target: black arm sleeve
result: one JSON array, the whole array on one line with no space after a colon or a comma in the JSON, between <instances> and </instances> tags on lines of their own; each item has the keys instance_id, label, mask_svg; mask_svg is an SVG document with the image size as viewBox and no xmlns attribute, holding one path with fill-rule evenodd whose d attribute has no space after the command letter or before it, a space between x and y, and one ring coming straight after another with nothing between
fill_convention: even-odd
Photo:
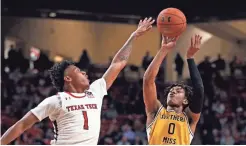
<instances>
[{"instance_id":1,"label":"black arm sleeve","mask_svg":"<svg viewBox=\"0 0 246 146\"><path fill-rule=\"evenodd\" d=\"M194 94L193 95L191 98L191 102L189 103L189 107L192 112L195 113L200 113L202 111L204 96L204 88L202 80L200 74L196 65L194 59L187 59L190 75L190 76L192 82L193 90Z\"/></svg>"}]
</instances>

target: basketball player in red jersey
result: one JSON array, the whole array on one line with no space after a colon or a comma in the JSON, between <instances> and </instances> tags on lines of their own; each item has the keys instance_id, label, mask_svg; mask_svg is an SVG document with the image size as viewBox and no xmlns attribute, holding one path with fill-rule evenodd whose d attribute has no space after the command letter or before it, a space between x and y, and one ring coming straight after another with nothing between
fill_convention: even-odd
<instances>
[{"instance_id":1,"label":"basketball player in red jersey","mask_svg":"<svg viewBox=\"0 0 246 146\"><path fill-rule=\"evenodd\" d=\"M154 22L153 18L145 18L143 21L141 20L136 31L133 32L130 37L114 57L110 66L102 78L98 79L90 85L89 84L88 76L71 62L67 61L64 61L53 66L50 71L50 77L55 88L59 91L58 94L47 98L41 102L38 106L30 111L20 120L7 130L1 138L1 144L8 144L20 136L23 132L31 127L36 123L41 121L48 116L53 123L55 134L51 144L68 145L76 144L85 145L96 145L98 142L101 122L100 118L101 112L102 100L120 72L126 65L131 52L134 40L147 32L151 29Z\"/></svg>"}]
</instances>

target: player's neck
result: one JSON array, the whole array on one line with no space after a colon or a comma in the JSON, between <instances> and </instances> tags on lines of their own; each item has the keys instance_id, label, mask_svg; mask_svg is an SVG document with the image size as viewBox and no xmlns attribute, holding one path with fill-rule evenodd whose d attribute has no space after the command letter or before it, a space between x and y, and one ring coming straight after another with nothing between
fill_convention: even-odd
<instances>
[{"instance_id":1,"label":"player's neck","mask_svg":"<svg viewBox=\"0 0 246 146\"><path fill-rule=\"evenodd\" d=\"M183 111L183 107L181 106L177 107L173 106L167 106L167 111L172 111L172 110L176 112L177 113L182 113Z\"/></svg>"},{"instance_id":2,"label":"player's neck","mask_svg":"<svg viewBox=\"0 0 246 146\"><path fill-rule=\"evenodd\" d=\"M76 88L73 86L69 85L64 87L64 91L66 91L72 93L84 93L86 89L84 88L79 87L81 88Z\"/></svg>"}]
</instances>

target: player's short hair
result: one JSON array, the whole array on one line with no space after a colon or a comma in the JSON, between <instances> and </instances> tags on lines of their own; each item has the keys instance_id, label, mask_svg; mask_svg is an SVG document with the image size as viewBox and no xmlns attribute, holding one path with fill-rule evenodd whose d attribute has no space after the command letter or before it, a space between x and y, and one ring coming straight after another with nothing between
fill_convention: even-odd
<instances>
[{"instance_id":1,"label":"player's short hair","mask_svg":"<svg viewBox=\"0 0 246 146\"><path fill-rule=\"evenodd\" d=\"M58 91L58 92L62 92L63 91L64 83L64 72L68 66L73 65L74 65L74 62L66 60L63 61L59 63L54 64L49 71L50 78L53 85Z\"/></svg>"},{"instance_id":2,"label":"player's short hair","mask_svg":"<svg viewBox=\"0 0 246 146\"><path fill-rule=\"evenodd\" d=\"M187 107L188 107L191 101L191 99L193 95L192 87L191 87L187 85L182 82L180 83L175 83L167 87L164 92L164 100L163 104L166 109L167 107L167 100L168 94L172 88L177 86L182 88L183 90L184 88L185 94L186 99L187 97L188 103L184 108L183 110Z\"/></svg>"}]
</instances>

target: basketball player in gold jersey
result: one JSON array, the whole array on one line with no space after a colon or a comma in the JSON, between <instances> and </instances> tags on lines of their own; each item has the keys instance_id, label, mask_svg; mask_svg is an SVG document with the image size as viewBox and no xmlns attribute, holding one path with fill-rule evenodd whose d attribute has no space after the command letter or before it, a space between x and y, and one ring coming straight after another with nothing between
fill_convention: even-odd
<instances>
[{"instance_id":1,"label":"basketball player in gold jersey","mask_svg":"<svg viewBox=\"0 0 246 146\"><path fill-rule=\"evenodd\" d=\"M166 55L173 49L176 44L177 37L171 39L163 36L162 46L161 48L149 66L144 76L143 90L145 107L146 107L147 121L146 125L147 131L148 141L150 145L172 144L175 145L189 145L192 141L196 126L199 120L202 108L204 95L204 89L202 80L193 58L196 52L200 49L201 42L202 36L196 35L191 38L191 44L187 52L186 56L193 88L181 83L173 84L167 88L164 94L165 100L163 104L157 99L157 95L156 88L155 79L158 72L161 64Z\"/></svg>"}]
</instances>

